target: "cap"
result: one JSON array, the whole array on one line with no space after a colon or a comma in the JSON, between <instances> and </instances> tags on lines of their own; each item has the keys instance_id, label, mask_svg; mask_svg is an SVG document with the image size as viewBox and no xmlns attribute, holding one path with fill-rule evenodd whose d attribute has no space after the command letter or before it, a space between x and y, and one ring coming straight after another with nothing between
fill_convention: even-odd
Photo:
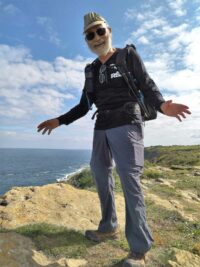
<instances>
[{"instance_id":1,"label":"cap","mask_svg":"<svg viewBox=\"0 0 200 267\"><path fill-rule=\"evenodd\" d=\"M108 25L108 24L105 19L101 16L94 12L91 12L85 15L84 16L84 33L90 28L96 25L104 23Z\"/></svg>"}]
</instances>

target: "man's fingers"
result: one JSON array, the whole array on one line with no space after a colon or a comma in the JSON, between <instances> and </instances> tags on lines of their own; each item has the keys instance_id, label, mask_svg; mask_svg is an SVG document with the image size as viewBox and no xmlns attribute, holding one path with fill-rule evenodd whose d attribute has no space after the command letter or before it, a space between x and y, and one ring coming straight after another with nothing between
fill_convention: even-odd
<instances>
[{"instance_id":1,"label":"man's fingers","mask_svg":"<svg viewBox=\"0 0 200 267\"><path fill-rule=\"evenodd\" d=\"M183 111L186 112L184 113L191 114L191 112L187 109Z\"/></svg>"},{"instance_id":2,"label":"man's fingers","mask_svg":"<svg viewBox=\"0 0 200 267\"><path fill-rule=\"evenodd\" d=\"M189 109L189 107L185 105L181 104L184 109Z\"/></svg>"},{"instance_id":3,"label":"man's fingers","mask_svg":"<svg viewBox=\"0 0 200 267\"><path fill-rule=\"evenodd\" d=\"M37 131L39 132L45 128L45 126L40 126L40 128L39 126Z\"/></svg>"},{"instance_id":4,"label":"man's fingers","mask_svg":"<svg viewBox=\"0 0 200 267\"><path fill-rule=\"evenodd\" d=\"M40 128L45 126L46 124L46 122L43 122L36 127L39 128Z\"/></svg>"},{"instance_id":5,"label":"man's fingers","mask_svg":"<svg viewBox=\"0 0 200 267\"><path fill-rule=\"evenodd\" d=\"M39 132L43 130L42 134L44 135L48 130L48 135L51 133L52 129L49 122L47 121L46 121L42 123L37 126L38 130L37 131Z\"/></svg>"},{"instance_id":6,"label":"man's fingers","mask_svg":"<svg viewBox=\"0 0 200 267\"><path fill-rule=\"evenodd\" d=\"M47 126L43 131L42 134L44 135L48 130Z\"/></svg>"},{"instance_id":7,"label":"man's fingers","mask_svg":"<svg viewBox=\"0 0 200 267\"><path fill-rule=\"evenodd\" d=\"M181 122L182 121L180 116L178 115L174 116Z\"/></svg>"},{"instance_id":8,"label":"man's fingers","mask_svg":"<svg viewBox=\"0 0 200 267\"><path fill-rule=\"evenodd\" d=\"M50 127L46 127L45 126L44 131L42 127L39 131L43 130L42 135L44 135L47 131L49 136L52 130L52 128Z\"/></svg>"},{"instance_id":9,"label":"man's fingers","mask_svg":"<svg viewBox=\"0 0 200 267\"><path fill-rule=\"evenodd\" d=\"M49 129L48 131L48 135L50 135L52 130L53 129Z\"/></svg>"},{"instance_id":10,"label":"man's fingers","mask_svg":"<svg viewBox=\"0 0 200 267\"><path fill-rule=\"evenodd\" d=\"M182 112L179 114L184 118L186 118L185 114Z\"/></svg>"}]
</instances>

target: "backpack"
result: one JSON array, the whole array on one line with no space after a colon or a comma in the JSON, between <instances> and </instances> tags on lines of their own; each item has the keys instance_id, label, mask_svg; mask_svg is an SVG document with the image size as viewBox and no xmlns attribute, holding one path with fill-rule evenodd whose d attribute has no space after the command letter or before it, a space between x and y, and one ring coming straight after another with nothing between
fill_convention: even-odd
<instances>
[{"instance_id":1,"label":"backpack","mask_svg":"<svg viewBox=\"0 0 200 267\"><path fill-rule=\"evenodd\" d=\"M136 49L134 45L126 45L126 47L121 50L118 54L116 58L116 65L118 69L118 70L124 79L127 84L128 88L129 88L131 93L135 96L139 105L141 109L142 114L145 121L152 120L157 118L157 111L155 108L148 100L143 94L141 90L137 87L137 81L133 76L129 66L128 67L127 60L127 55L129 55L131 49L134 53Z\"/></svg>"}]
</instances>

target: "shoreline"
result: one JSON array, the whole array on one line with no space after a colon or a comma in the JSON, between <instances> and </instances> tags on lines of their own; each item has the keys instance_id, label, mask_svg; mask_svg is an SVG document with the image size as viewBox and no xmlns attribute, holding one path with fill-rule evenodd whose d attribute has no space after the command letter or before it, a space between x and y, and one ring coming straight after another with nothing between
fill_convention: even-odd
<instances>
[{"instance_id":1,"label":"shoreline","mask_svg":"<svg viewBox=\"0 0 200 267\"><path fill-rule=\"evenodd\" d=\"M8 191L12 190L13 187L25 187L34 186L32 187L37 186L41 186L50 184L66 182L73 176L82 172L84 169L89 168L89 165L84 165L74 171L69 173L64 174L64 177L60 178L55 178L52 182L48 182L43 184L40 184L40 183L32 185L33 184L14 185L10 186L10 188L4 192L0 192L0 196L1 196L5 195Z\"/></svg>"},{"instance_id":2,"label":"shoreline","mask_svg":"<svg viewBox=\"0 0 200 267\"><path fill-rule=\"evenodd\" d=\"M68 181L71 177L82 172L84 169L89 168L89 165L84 165L84 166L72 172L65 175L65 177L56 179L57 182L59 183Z\"/></svg>"}]
</instances>

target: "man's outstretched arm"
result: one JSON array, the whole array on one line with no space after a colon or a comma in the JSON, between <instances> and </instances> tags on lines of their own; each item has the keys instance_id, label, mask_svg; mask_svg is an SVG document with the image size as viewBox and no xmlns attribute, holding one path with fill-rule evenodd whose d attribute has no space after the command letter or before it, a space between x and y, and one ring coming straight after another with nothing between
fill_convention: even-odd
<instances>
[{"instance_id":1,"label":"man's outstretched arm","mask_svg":"<svg viewBox=\"0 0 200 267\"><path fill-rule=\"evenodd\" d=\"M85 90L83 90L81 98L80 103L66 113L60 116L59 117L44 121L37 126L38 130L37 130L38 132L42 131L42 134L46 134L44 133L48 132L48 135L51 134L51 131L59 126L63 124L67 125L80 118L84 116L89 110L88 104L87 103L87 99L86 95Z\"/></svg>"}]
</instances>

